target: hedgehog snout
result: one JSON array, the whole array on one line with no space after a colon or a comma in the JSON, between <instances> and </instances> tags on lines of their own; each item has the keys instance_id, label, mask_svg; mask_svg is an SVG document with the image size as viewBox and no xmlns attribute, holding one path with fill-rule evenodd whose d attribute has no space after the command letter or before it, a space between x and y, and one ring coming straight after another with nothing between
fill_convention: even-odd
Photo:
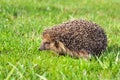
<instances>
[{"instance_id":1,"label":"hedgehog snout","mask_svg":"<svg viewBox=\"0 0 120 80\"><path fill-rule=\"evenodd\" d=\"M50 42L43 42L40 47L39 49L40 51L45 50L49 50L50 48Z\"/></svg>"},{"instance_id":2,"label":"hedgehog snout","mask_svg":"<svg viewBox=\"0 0 120 80\"><path fill-rule=\"evenodd\" d=\"M46 50L44 45L42 44L39 49L40 51L45 50Z\"/></svg>"}]
</instances>

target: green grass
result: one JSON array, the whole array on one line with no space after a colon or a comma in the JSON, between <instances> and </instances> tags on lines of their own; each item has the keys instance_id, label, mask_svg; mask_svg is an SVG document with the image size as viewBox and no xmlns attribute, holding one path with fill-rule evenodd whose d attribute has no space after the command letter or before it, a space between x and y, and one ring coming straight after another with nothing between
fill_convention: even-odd
<instances>
[{"instance_id":1,"label":"green grass","mask_svg":"<svg viewBox=\"0 0 120 80\"><path fill-rule=\"evenodd\" d=\"M39 80L73 80L120 80L120 0L0 0L0 80ZM39 46L41 41L41 34L43 30L54 25L59 24L65 21L73 19L78 19L80 18L90 20L97 23L102 26L106 33L108 38L108 46L106 52L98 58L92 58L91 61L86 61L83 59L74 59L68 56L57 56L54 52L50 51L44 51L42 52L38 51Z\"/></svg>"}]
</instances>

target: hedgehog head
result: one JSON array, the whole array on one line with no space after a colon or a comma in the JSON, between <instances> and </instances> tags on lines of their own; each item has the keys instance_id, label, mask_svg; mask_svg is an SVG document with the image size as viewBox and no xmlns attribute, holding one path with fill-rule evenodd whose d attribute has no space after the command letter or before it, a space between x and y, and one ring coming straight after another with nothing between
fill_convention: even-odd
<instances>
[{"instance_id":1,"label":"hedgehog head","mask_svg":"<svg viewBox=\"0 0 120 80\"><path fill-rule=\"evenodd\" d=\"M42 41L41 45L39 49L40 51L47 50L51 50L56 52L60 54L64 54L65 52L65 46L62 44L64 43L62 43L56 38L55 37L52 33L54 31L50 32L49 30L45 31L44 31L42 35Z\"/></svg>"}]
</instances>

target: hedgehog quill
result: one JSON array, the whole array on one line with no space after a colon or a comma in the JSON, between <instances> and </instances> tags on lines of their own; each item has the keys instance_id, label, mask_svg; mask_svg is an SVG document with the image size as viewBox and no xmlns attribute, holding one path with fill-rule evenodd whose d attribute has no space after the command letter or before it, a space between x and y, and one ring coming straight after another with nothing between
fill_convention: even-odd
<instances>
[{"instance_id":1,"label":"hedgehog quill","mask_svg":"<svg viewBox=\"0 0 120 80\"><path fill-rule=\"evenodd\" d=\"M73 57L82 58L89 58L89 55L97 56L101 54L106 49L107 45L107 37L104 31L101 27L102 26L97 25L97 24L90 21L85 20L81 20L81 19L79 20L75 20L66 22L59 25L53 26L52 28L44 30L43 34L42 35L42 41L41 45L39 49L40 51L45 50L51 50L56 52L57 54L62 55L69 55Z\"/></svg>"}]
</instances>

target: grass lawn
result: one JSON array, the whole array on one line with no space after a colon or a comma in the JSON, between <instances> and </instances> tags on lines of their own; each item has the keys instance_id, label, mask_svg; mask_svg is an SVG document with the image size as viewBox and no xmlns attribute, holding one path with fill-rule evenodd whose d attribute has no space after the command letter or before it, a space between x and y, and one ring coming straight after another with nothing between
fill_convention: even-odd
<instances>
[{"instance_id":1,"label":"grass lawn","mask_svg":"<svg viewBox=\"0 0 120 80\"><path fill-rule=\"evenodd\" d=\"M120 0L0 0L0 80L54 80L120 80ZM92 58L91 61L87 61L83 59L74 59L68 56L59 56L54 53L55 52L49 51L44 51L42 52L38 51L39 46L41 41L41 34L43 30L54 25L73 19L78 19L81 18L93 21L102 26L106 33L108 38L108 46L106 52L98 58Z\"/></svg>"}]
</instances>

